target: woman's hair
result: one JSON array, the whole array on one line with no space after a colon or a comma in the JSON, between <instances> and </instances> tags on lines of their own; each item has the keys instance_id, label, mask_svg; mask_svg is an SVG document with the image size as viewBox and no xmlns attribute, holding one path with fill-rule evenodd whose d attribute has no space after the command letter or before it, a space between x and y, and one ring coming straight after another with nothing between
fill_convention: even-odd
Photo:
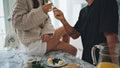
<instances>
[{"instance_id":1,"label":"woman's hair","mask_svg":"<svg viewBox=\"0 0 120 68\"><path fill-rule=\"evenodd\" d=\"M39 3L38 0L33 0L33 5L34 3L33 8L38 8L39 7Z\"/></svg>"}]
</instances>

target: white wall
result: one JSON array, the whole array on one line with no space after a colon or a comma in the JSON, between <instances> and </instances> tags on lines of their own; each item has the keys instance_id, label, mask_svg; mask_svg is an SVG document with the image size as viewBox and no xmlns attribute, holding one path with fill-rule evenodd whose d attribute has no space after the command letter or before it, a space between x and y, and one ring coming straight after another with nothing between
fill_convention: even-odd
<instances>
[{"instance_id":1,"label":"white wall","mask_svg":"<svg viewBox=\"0 0 120 68\"><path fill-rule=\"evenodd\" d=\"M74 26L78 18L79 13L81 9L86 3L86 1L84 0L50 0L53 2L54 6L63 11L64 15L71 26ZM81 58L82 57L82 53L83 47L82 46L81 37L77 38L79 39L72 39L71 37L71 42L70 43L76 47L77 49L78 47L78 50L77 57ZM49 13L53 24L56 29L60 27L61 26L63 25L59 22L59 21L54 18L53 13L52 11Z\"/></svg>"}]
</instances>

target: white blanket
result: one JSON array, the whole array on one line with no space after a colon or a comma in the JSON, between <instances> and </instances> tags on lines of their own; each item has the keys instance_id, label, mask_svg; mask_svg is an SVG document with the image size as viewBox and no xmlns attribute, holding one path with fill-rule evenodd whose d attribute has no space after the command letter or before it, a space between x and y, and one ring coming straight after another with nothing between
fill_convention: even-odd
<instances>
[{"instance_id":1,"label":"white blanket","mask_svg":"<svg viewBox=\"0 0 120 68\"><path fill-rule=\"evenodd\" d=\"M46 49L47 43L46 42L42 42L42 40L38 40L40 41L37 41L33 43L30 44L26 47L28 55L32 56L30 55L36 56L40 56L44 55L45 51L46 53Z\"/></svg>"}]
</instances>

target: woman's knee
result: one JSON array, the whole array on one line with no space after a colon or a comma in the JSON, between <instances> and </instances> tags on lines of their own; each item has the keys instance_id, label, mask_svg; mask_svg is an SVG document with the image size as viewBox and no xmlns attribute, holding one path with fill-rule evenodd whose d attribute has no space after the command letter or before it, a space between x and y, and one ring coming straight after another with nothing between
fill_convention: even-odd
<instances>
[{"instance_id":1,"label":"woman's knee","mask_svg":"<svg viewBox=\"0 0 120 68\"><path fill-rule=\"evenodd\" d=\"M59 45L60 41L56 42L58 41L51 41L53 40L47 42L47 52L54 50L55 50L58 45Z\"/></svg>"},{"instance_id":2,"label":"woman's knee","mask_svg":"<svg viewBox=\"0 0 120 68\"><path fill-rule=\"evenodd\" d=\"M70 39L69 35L65 34L62 38L62 42L63 41L67 43L70 43Z\"/></svg>"},{"instance_id":3,"label":"woman's knee","mask_svg":"<svg viewBox=\"0 0 120 68\"><path fill-rule=\"evenodd\" d=\"M74 57L77 53L77 49L78 48L74 47L73 48L71 51L75 52L73 53L74 55Z\"/></svg>"},{"instance_id":4,"label":"woman's knee","mask_svg":"<svg viewBox=\"0 0 120 68\"><path fill-rule=\"evenodd\" d=\"M75 46L70 45L69 47L68 45L67 52L68 52L73 55L76 56L77 52L77 48L73 47Z\"/></svg>"},{"instance_id":5,"label":"woman's knee","mask_svg":"<svg viewBox=\"0 0 120 68\"><path fill-rule=\"evenodd\" d=\"M64 27L59 27L61 28L56 29L55 33L62 36L66 34L66 31Z\"/></svg>"},{"instance_id":6,"label":"woman's knee","mask_svg":"<svg viewBox=\"0 0 120 68\"><path fill-rule=\"evenodd\" d=\"M57 47L56 49L61 50L62 50L71 54L75 56L77 52L77 48L72 45L68 44L70 43L61 42Z\"/></svg>"}]
</instances>

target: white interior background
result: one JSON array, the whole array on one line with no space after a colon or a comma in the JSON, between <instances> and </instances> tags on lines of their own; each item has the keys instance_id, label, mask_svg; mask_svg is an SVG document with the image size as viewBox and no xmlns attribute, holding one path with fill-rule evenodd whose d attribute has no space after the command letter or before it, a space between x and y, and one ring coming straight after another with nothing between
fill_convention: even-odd
<instances>
[{"instance_id":1,"label":"white interior background","mask_svg":"<svg viewBox=\"0 0 120 68\"><path fill-rule=\"evenodd\" d=\"M76 22L78 18L79 12L81 9L82 8L87 4L85 0L50 0L53 2L54 6L63 11L64 14L66 18L70 25L71 24L73 27ZM11 17L12 9L16 0L0 0L0 50L4 50L4 47L5 37L11 30L11 22L7 20ZM77 57L81 58L83 48L82 47L81 37L78 37L80 38L73 40L72 38L70 43L75 46L78 50ZM63 25L59 22L59 21L54 18L52 10L51 12L49 12L50 17L51 17L52 23L54 26L56 30L58 28ZM120 2L119 3L120 5Z\"/></svg>"},{"instance_id":2,"label":"white interior background","mask_svg":"<svg viewBox=\"0 0 120 68\"><path fill-rule=\"evenodd\" d=\"M86 5L86 1L84 0L50 0L52 1L54 6L63 11L64 15L69 23L70 25L74 26L78 18L79 12L83 6L84 7ZM74 46L78 49L77 57L81 58L83 48L82 47L81 37L77 38L79 39L73 39L71 38L70 44L72 44ZM49 13L53 24L56 29L62 26L62 24L61 24L59 20L58 22L58 20L54 18L53 12L52 11L50 12Z\"/></svg>"}]
</instances>

